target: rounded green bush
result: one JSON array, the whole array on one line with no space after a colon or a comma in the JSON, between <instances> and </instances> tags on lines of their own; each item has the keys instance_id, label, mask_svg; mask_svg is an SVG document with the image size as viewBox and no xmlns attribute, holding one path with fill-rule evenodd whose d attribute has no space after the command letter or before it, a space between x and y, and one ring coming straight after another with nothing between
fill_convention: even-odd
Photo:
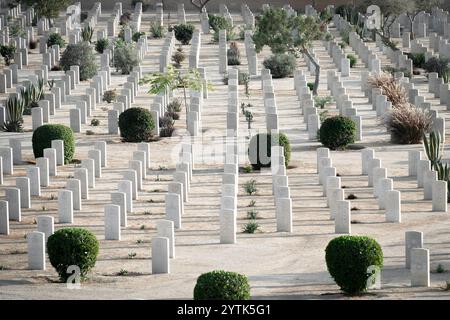
<instances>
[{"instance_id":1,"label":"rounded green bush","mask_svg":"<svg viewBox=\"0 0 450 320\"><path fill-rule=\"evenodd\" d=\"M366 291L367 281L371 274L367 269L371 266L375 266L381 269L383 265L383 253L381 247L374 239L363 236L340 236L330 241L325 250L326 254L325 257L328 271L342 291L349 294L357 294Z\"/></svg>"},{"instance_id":2,"label":"rounded green bush","mask_svg":"<svg viewBox=\"0 0 450 320\"><path fill-rule=\"evenodd\" d=\"M121 113L119 117L119 125L121 136L125 141L130 142L140 142L147 141L153 136L152 132L155 126L155 124L151 115L150 111L143 108L136 107L128 109Z\"/></svg>"},{"instance_id":3,"label":"rounded green bush","mask_svg":"<svg viewBox=\"0 0 450 320\"><path fill-rule=\"evenodd\" d=\"M296 67L296 59L293 55L287 54L275 54L268 58L263 61L264 67L270 70L273 78L283 78L287 77L292 76L294 71Z\"/></svg>"},{"instance_id":4,"label":"rounded green bush","mask_svg":"<svg viewBox=\"0 0 450 320\"><path fill-rule=\"evenodd\" d=\"M65 41L60 34L56 33L53 33L49 35L47 39L47 47L52 47L53 45L58 44L60 48L64 48L66 46L66 42Z\"/></svg>"},{"instance_id":5,"label":"rounded green bush","mask_svg":"<svg viewBox=\"0 0 450 320\"><path fill-rule=\"evenodd\" d=\"M94 267L99 250L99 244L94 234L88 230L80 228L65 228L57 231L48 238L47 248L49 259L52 265L58 273L62 281L66 281L71 274L67 274L67 268L72 265L78 266L80 269L80 275L83 279L89 271Z\"/></svg>"},{"instance_id":6,"label":"rounded green bush","mask_svg":"<svg viewBox=\"0 0 450 320\"><path fill-rule=\"evenodd\" d=\"M229 272L221 270L215 270L201 275L198 277L196 285L194 289L194 300L250 300L250 287L246 276L233 272Z\"/></svg>"},{"instance_id":7,"label":"rounded green bush","mask_svg":"<svg viewBox=\"0 0 450 320\"><path fill-rule=\"evenodd\" d=\"M347 57L348 58L350 63L350 67L353 68L357 61L357 59L354 55L350 54L348 54Z\"/></svg>"},{"instance_id":8,"label":"rounded green bush","mask_svg":"<svg viewBox=\"0 0 450 320\"><path fill-rule=\"evenodd\" d=\"M103 53L105 49L109 46L109 40L106 38L102 38L98 40L95 45L95 49L99 54Z\"/></svg>"},{"instance_id":9,"label":"rounded green bush","mask_svg":"<svg viewBox=\"0 0 450 320\"><path fill-rule=\"evenodd\" d=\"M278 134L260 133L252 137L249 144L248 153L249 160L251 165L252 165L253 169L258 170L262 167L270 167L271 163L270 161L271 157L271 146L275 146L278 145L284 147L285 166L287 167L290 160L291 154L291 149L289 140L287 136L282 133Z\"/></svg>"},{"instance_id":10,"label":"rounded green bush","mask_svg":"<svg viewBox=\"0 0 450 320\"><path fill-rule=\"evenodd\" d=\"M191 40L195 29L194 25L190 24L181 24L173 26L173 30L175 35L176 40L180 41L183 45L188 45Z\"/></svg>"},{"instance_id":11,"label":"rounded green bush","mask_svg":"<svg viewBox=\"0 0 450 320\"><path fill-rule=\"evenodd\" d=\"M35 158L43 157L44 149L51 148L51 140L64 140L64 161L66 164L71 162L73 158L75 150L75 141L74 134L71 128L64 125L58 124L47 124L37 128L33 133L32 138L32 143L33 151Z\"/></svg>"},{"instance_id":12,"label":"rounded green bush","mask_svg":"<svg viewBox=\"0 0 450 320\"><path fill-rule=\"evenodd\" d=\"M90 79L97 73L97 67L95 55L92 48L88 42L83 41L76 44L69 44L66 49L63 53L60 61L60 65L64 71L70 70L70 67L75 65L79 66L80 70L80 80L82 81Z\"/></svg>"},{"instance_id":13,"label":"rounded green bush","mask_svg":"<svg viewBox=\"0 0 450 320\"><path fill-rule=\"evenodd\" d=\"M324 120L324 121L321 125L319 132L319 139L322 144L332 150L341 149L345 149L349 144L354 143L356 135L356 125L350 118L341 116L336 116L334 117L330 117Z\"/></svg>"}]
</instances>

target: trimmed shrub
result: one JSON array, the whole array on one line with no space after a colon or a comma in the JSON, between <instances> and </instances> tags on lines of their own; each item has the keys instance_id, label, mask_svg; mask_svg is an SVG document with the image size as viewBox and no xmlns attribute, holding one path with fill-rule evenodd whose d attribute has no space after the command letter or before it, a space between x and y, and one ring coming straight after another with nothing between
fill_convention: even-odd
<instances>
[{"instance_id":1,"label":"trimmed shrub","mask_svg":"<svg viewBox=\"0 0 450 320\"><path fill-rule=\"evenodd\" d=\"M381 247L374 239L363 236L340 236L330 241L325 250L326 254L325 257L328 271L342 291L349 294L357 294L365 291L368 279L371 274L367 272L370 266L376 266L381 269L383 265L383 253Z\"/></svg>"},{"instance_id":2,"label":"trimmed shrub","mask_svg":"<svg viewBox=\"0 0 450 320\"><path fill-rule=\"evenodd\" d=\"M61 47L59 48L63 48L66 46L66 42L59 33L53 33L51 34L50 34L47 40L47 47L51 47L56 44L57 44Z\"/></svg>"},{"instance_id":3,"label":"trimmed shrub","mask_svg":"<svg viewBox=\"0 0 450 320\"><path fill-rule=\"evenodd\" d=\"M194 290L194 300L248 300L251 298L250 293L250 286L246 276L233 272L229 272L221 270L216 270L200 275L198 278Z\"/></svg>"},{"instance_id":4,"label":"trimmed shrub","mask_svg":"<svg viewBox=\"0 0 450 320\"><path fill-rule=\"evenodd\" d=\"M95 45L95 49L98 53L102 54L105 49L109 46L109 40L106 38L102 38L98 40Z\"/></svg>"},{"instance_id":5,"label":"trimmed shrub","mask_svg":"<svg viewBox=\"0 0 450 320\"><path fill-rule=\"evenodd\" d=\"M262 167L270 167L271 163L271 146L275 146L278 145L284 147L285 166L287 167L289 163L291 154L291 150L289 140L286 135L282 133L278 134L260 133L252 137L249 144L248 153L249 161L253 168L253 169L258 170Z\"/></svg>"},{"instance_id":6,"label":"trimmed shrub","mask_svg":"<svg viewBox=\"0 0 450 320\"><path fill-rule=\"evenodd\" d=\"M94 267L99 250L99 244L94 234L88 230L80 228L65 228L57 231L48 238L47 248L49 259L52 265L58 273L61 280L65 282L70 275L72 275L67 273L67 267L74 265L80 267L80 275L82 279L86 277L87 273Z\"/></svg>"},{"instance_id":7,"label":"trimmed shrub","mask_svg":"<svg viewBox=\"0 0 450 320\"><path fill-rule=\"evenodd\" d=\"M121 113L119 117L119 125L121 136L125 141L130 142L139 142L148 141L152 136L152 130L154 129L155 125L152 117L150 111L143 108L136 107L128 109Z\"/></svg>"},{"instance_id":8,"label":"trimmed shrub","mask_svg":"<svg viewBox=\"0 0 450 320\"><path fill-rule=\"evenodd\" d=\"M82 81L90 79L97 73L97 67L96 62L95 55L92 48L88 42L83 41L77 44L69 44L62 56L60 60L60 64L64 71L70 70L70 67L75 65L79 66L80 70L80 80Z\"/></svg>"},{"instance_id":9,"label":"trimmed shrub","mask_svg":"<svg viewBox=\"0 0 450 320\"><path fill-rule=\"evenodd\" d=\"M32 138L32 143L33 151L35 158L43 157L44 149L51 148L51 140L64 140L64 161L66 165L71 162L73 158L75 150L75 141L74 134L71 128L64 125L58 124L47 124L37 128L33 133Z\"/></svg>"},{"instance_id":10,"label":"trimmed shrub","mask_svg":"<svg viewBox=\"0 0 450 320\"><path fill-rule=\"evenodd\" d=\"M145 36L145 32L134 32L132 36L132 39L134 42L138 42L140 37L143 36Z\"/></svg>"},{"instance_id":11,"label":"trimmed shrub","mask_svg":"<svg viewBox=\"0 0 450 320\"><path fill-rule=\"evenodd\" d=\"M347 57L349 59L350 63L350 67L353 68L357 61L357 59L354 55L350 54L348 54Z\"/></svg>"},{"instance_id":12,"label":"trimmed shrub","mask_svg":"<svg viewBox=\"0 0 450 320\"><path fill-rule=\"evenodd\" d=\"M296 60L294 56L289 54L275 54L268 58L263 61L264 67L270 70L273 78L283 78L287 77L292 76L294 71L296 67Z\"/></svg>"},{"instance_id":13,"label":"trimmed shrub","mask_svg":"<svg viewBox=\"0 0 450 320\"><path fill-rule=\"evenodd\" d=\"M192 38L195 29L194 25L190 24L181 24L173 26L173 30L175 34L175 38L179 41L184 45L188 45Z\"/></svg>"},{"instance_id":14,"label":"trimmed shrub","mask_svg":"<svg viewBox=\"0 0 450 320\"><path fill-rule=\"evenodd\" d=\"M326 119L322 124L319 130L319 141L326 147L330 148L331 150L344 149L348 146L348 144L354 143L356 134L356 127L354 122L350 118L341 116L334 116Z\"/></svg>"},{"instance_id":15,"label":"trimmed shrub","mask_svg":"<svg viewBox=\"0 0 450 320\"><path fill-rule=\"evenodd\" d=\"M117 41L114 52L114 67L116 68L116 72L120 70L122 74L129 74L133 69L133 67L138 66L139 62L137 57L135 45L132 43L127 43L123 41Z\"/></svg>"}]
</instances>

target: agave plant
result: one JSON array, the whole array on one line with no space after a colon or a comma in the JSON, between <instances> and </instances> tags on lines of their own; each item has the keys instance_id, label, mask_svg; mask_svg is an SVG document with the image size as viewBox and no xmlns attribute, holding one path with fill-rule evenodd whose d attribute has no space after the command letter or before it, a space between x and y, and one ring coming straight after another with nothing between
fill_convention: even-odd
<instances>
[{"instance_id":1,"label":"agave plant","mask_svg":"<svg viewBox=\"0 0 450 320\"><path fill-rule=\"evenodd\" d=\"M88 25L84 27L81 34L83 41L91 43L91 42L93 35L94 29Z\"/></svg>"},{"instance_id":2,"label":"agave plant","mask_svg":"<svg viewBox=\"0 0 450 320\"><path fill-rule=\"evenodd\" d=\"M432 169L438 171L438 166L441 162L442 157L443 145L441 144L442 140L439 132L434 132L434 131L429 134L429 138L424 134L423 138L423 142L424 148L428 158L431 163L431 165Z\"/></svg>"},{"instance_id":3,"label":"agave plant","mask_svg":"<svg viewBox=\"0 0 450 320\"><path fill-rule=\"evenodd\" d=\"M24 114L26 115L30 115L31 113L31 108L38 107L38 103L42 98L44 90L44 82L43 80L39 80L37 85L32 84L26 88L21 90L21 96L24 101L24 109L25 107Z\"/></svg>"},{"instance_id":4,"label":"agave plant","mask_svg":"<svg viewBox=\"0 0 450 320\"><path fill-rule=\"evenodd\" d=\"M10 97L6 102L6 110L8 117L8 119L0 128L2 131L11 132L23 132L23 122L24 100L17 97Z\"/></svg>"}]
</instances>

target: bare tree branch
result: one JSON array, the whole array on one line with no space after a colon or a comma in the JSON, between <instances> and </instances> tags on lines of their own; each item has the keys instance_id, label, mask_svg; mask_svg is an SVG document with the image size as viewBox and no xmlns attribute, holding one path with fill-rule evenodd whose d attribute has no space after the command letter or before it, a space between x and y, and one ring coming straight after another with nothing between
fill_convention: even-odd
<instances>
[{"instance_id":1,"label":"bare tree branch","mask_svg":"<svg viewBox=\"0 0 450 320\"><path fill-rule=\"evenodd\" d=\"M191 4L197 8L198 8L201 13L202 11L202 10L208 2L212 1L210 0L190 0Z\"/></svg>"}]
</instances>

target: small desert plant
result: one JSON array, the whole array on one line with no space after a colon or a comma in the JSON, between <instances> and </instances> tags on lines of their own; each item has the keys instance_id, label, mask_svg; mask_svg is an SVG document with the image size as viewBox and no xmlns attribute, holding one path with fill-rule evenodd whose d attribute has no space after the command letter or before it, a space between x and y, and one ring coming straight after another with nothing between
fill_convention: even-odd
<instances>
[{"instance_id":1,"label":"small desert plant","mask_svg":"<svg viewBox=\"0 0 450 320\"><path fill-rule=\"evenodd\" d=\"M236 42L232 42L230 43L230 47L227 51L227 55L228 65L240 65L241 63L240 56L240 52Z\"/></svg>"},{"instance_id":2,"label":"small desert plant","mask_svg":"<svg viewBox=\"0 0 450 320\"><path fill-rule=\"evenodd\" d=\"M164 37L165 31L164 27L160 25L155 23L156 22L152 22L150 28L150 33L152 34L153 38L160 38Z\"/></svg>"},{"instance_id":3,"label":"small desert plant","mask_svg":"<svg viewBox=\"0 0 450 320\"><path fill-rule=\"evenodd\" d=\"M255 207L256 205L256 201L255 200L251 200L247 206L248 207Z\"/></svg>"},{"instance_id":4,"label":"small desert plant","mask_svg":"<svg viewBox=\"0 0 450 320\"><path fill-rule=\"evenodd\" d=\"M310 91L313 91L314 85L314 83L310 82L307 83L307 87L308 87Z\"/></svg>"},{"instance_id":5,"label":"small desert plant","mask_svg":"<svg viewBox=\"0 0 450 320\"><path fill-rule=\"evenodd\" d=\"M8 115L7 119L9 119L3 123L0 128L2 131L11 132L23 132L23 114L25 106L24 104L24 100L20 98L16 97L10 97L6 102L6 114Z\"/></svg>"},{"instance_id":6,"label":"small desert plant","mask_svg":"<svg viewBox=\"0 0 450 320\"><path fill-rule=\"evenodd\" d=\"M431 132L430 133L428 138L424 133L423 139L423 143L425 151L429 161L430 161L432 170L434 170L438 171L438 164L441 163L443 149L445 145L441 144L442 140L439 132L433 132L435 131Z\"/></svg>"},{"instance_id":7,"label":"small desert plant","mask_svg":"<svg viewBox=\"0 0 450 320\"><path fill-rule=\"evenodd\" d=\"M126 276L128 273L129 272L125 269L120 269L120 270L117 274L117 275L122 276Z\"/></svg>"},{"instance_id":8,"label":"small desert plant","mask_svg":"<svg viewBox=\"0 0 450 320\"><path fill-rule=\"evenodd\" d=\"M438 264L438 265L436 269L436 273L444 273L445 271L444 266L443 268L442 264Z\"/></svg>"},{"instance_id":9,"label":"small desert plant","mask_svg":"<svg viewBox=\"0 0 450 320\"><path fill-rule=\"evenodd\" d=\"M253 172L253 169L251 165L248 165L243 168L244 172L245 173L249 173Z\"/></svg>"},{"instance_id":10,"label":"small desert plant","mask_svg":"<svg viewBox=\"0 0 450 320\"><path fill-rule=\"evenodd\" d=\"M111 103L116 101L116 91L114 90L108 90L103 93L103 98L102 100L108 103Z\"/></svg>"},{"instance_id":11,"label":"small desert plant","mask_svg":"<svg viewBox=\"0 0 450 320\"><path fill-rule=\"evenodd\" d=\"M258 211L254 210L251 210L247 211L247 219L249 219L254 220L258 218Z\"/></svg>"},{"instance_id":12,"label":"small desert plant","mask_svg":"<svg viewBox=\"0 0 450 320\"><path fill-rule=\"evenodd\" d=\"M192 38L195 29L194 25L190 24L180 24L172 27L173 30L175 35L175 38L179 41L184 45L188 45Z\"/></svg>"},{"instance_id":13,"label":"small desert plant","mask_svg":"<svg viewBox=\"0 0 450 320\"><path fill-rule=\"evenodd\" d=\"M0 45L0 54L3 58L6 66L9 66L11 62L11 61L14 57L15 51L16 53L16 47L13 45Z\"/></svg>"},{"instance_id":14,"label":"small desert plant","mask_svg":"<svg viewBox=\"0 0 450 320\"><path fill-rule=\"evenodd\" d=\"M349 194L347 197L348 200L352 200L357 199L357 196L353 194Z\"/></svg>"},{"instance_id":15,"label":"small desert plant","mask_svg":"<svg viewBox=\"0 0 450 320\"><path fill-rule=\"evenodd\" d=\"M248 124L248 129L251 129L251 122L253 122L253 113L251 111L247 110L245 110L244 113L245 118Z\"/></svg>"},{"instance_id":16,"label":"small desert plant","mask_svg":"<svg viewBox=\"0 0 450 320\"><path fill-rule=\"evenodd\" d=\"M98 119L94 118L95 119L92 119L90 124L92 125L90 126L98 126L100 125L100 121Z\"/></svg>"},{"instance_id":17,"label":"small desert plant","mask_svg":"<svg viewBox=\"0 0 450 320\"><path fill-rule=\"evenodd\" d=\"M259 230L260 226L259 224L253 221L246 223L243 227L243 233L247 233L252 234Z\"/></svg>"},{"instance_id":18,"label":"small desert plant","mask_svg":"<svg viewBox=\"0 0 450 320\"><path fill-rule=\"evenodd\" d=\"M181 63L186 59L186 56L181 46L179 46L171 58L174 63L174 65L176 68L180 68L181 67Z\"/></svg>"},{"instance_id":19,"label":"small desert plant","mask_svg":"<svg viewBox=\"0 0 450 320\"><path fill-rule=\"evenodd\" d=\"M256 182L257 181L253 179L248 181L247 181L244 186L244 188L245 192L249 195L251 195L257 192Z\"/></svg>"},{"instance_id":20,"label":"small desert plant","mask_svg":"<svg viewBox=\"0 0 450 320\"><path fill-rule=\"evenodd\" d=\"M331 103L333 100L331 96L327 96L323 97L319 96L314 96L314 100L315 106L321 109L322 109L326 106L324 105Z\"/></svg>"},{"instance_id":21,"label":"small desert plant","mask_svg":"<svg viewBox=\"0 0 450 320\"><path fill-rule=\"evenodd\" d=\"M49 35L47 39L47 47L51 47L56 44L59 45L60 48L64 48L66 46L66 42L59 33L53 33Z\"/></svg>"},{"instance_id":22,"label":"small desert plant","mask_svg":"<svg viewBox=\"0 0 450 320\"><path fill-rule=\"evenodd\" d=\"M348 54L347 57L349 59L350 63L350 67L353 68L357 61L357 59L354 55L350 54Z\"/></svg>"},{"instance_id":23,"label":"small desert plant","mask_svg":"<svg viewBox=\"0 0 450 320\"><path fill-rule=\"evenodd\" d=\"M125 12L120 16L119 25L124 26L128 25L131 20L132 15L131 12L127 11L128 12Z\"/></svg>"},{"instance_id":24,"label":"small desert plant","mask_svg":"<svg viewBox=\"0 0 450 320\"><path fill-rule=\"evenodd\" d=\"M129 254L128 252L128 259L132 259L136 257L137 255L138 254L134 252L130 252Z\"/></svg>"},{"instance_id":25,"label":"small desert plant","mask_svg":"<svg viewBox=\"0 0 450 320\"><path fill-rule=\"evenodd\" d=\"M106 38L102 38L98 40L97 41L95 45L95 49L98 53L102 54L107 47L109 46L109 40Z\"/></svg>"},{"instance_id":26,"label":"small desert plant","mask_svg":"<svg viewBox=\"0 0 450 320\"><path fill-rule=\"evenodd\" d=\"M345 149L349 144L354 143L356 134L356 127L354 122L350 118L341 116L336 116L327 118L322 124L319 130L319 140L324 146L333 150L341 149Z\"/></svg>"},{"instance_id":27,"label":"small desert plant","mask_svg":"<svg viewBox=\"0 0 450 320\"><path fill-rule=\"evenodd\" d=\"M264 67L270 70L273 78L283 78L288 77L292 75L296 67L296 61L295 56L288 54L275 54L268 58L263 61Z\"/></svg>"},{"instance_id":28,"label":"small desert plant","mask_svg":"<svg viewBox=\"0 0 450 320\"><path fill-rule=\"evenodd\" d=\"M94 29L88 25L84 27L81 33L82 40L86 42L91 43L93 35Z\"/></svg>"},{"instance_id":29,"label":"small desert plant","mask_svg":"<svg viewBox=\"0 0 450 320\"><path fill-rule=\"evenodd\" d=\"M174 126L175 121L174 121L172 117L168 116L163 116L165 117L160 118L160 137L171 137L175 129Z\"/></svg>"},{"instance_id":30,"label":"small desert plant","mask_svg":"<svg viewBox=\"0 0 450 320\"><path fill-rule=\"evenodd\" d=\"M418 53L414 54L410 53L409 56L409 57L413 62L413 66L419 68L423 68L425 64L425 54L423 53Z\"/></svg>"},{"instance_id":31,"label":"small desert plant","mask_svg":"<svg viewBox=\"0 0 450 320\"><path fill-rule=\"evenodd\" d=\"M95 134L94 131L90 130L86 130L86 135L94 135Z\"/></svg>"},{"instance_id":32,"label":"small desert plant","mask_svg":"<svg viewBox=\"0 0 450 320\"><path fill-rule=\"evenodd\" d=\"M165 116L169 116L170 117L174 120L178 120L180 117L179 112L181 112L181 103L178 99L174 99L172 102L167 105L167 111L165 114Z\"/></svg>"}]
</instances>

